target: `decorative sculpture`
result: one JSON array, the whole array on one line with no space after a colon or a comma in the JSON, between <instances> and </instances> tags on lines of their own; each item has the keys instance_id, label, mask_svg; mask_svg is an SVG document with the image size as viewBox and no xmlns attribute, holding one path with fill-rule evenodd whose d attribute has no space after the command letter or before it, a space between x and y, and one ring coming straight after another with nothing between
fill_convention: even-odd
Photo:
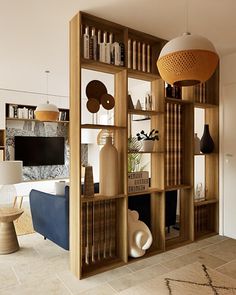
<instances>
[{"instance_id":1,"label":"decorative sculpture","mask_svg":"<svg viewBox=\"0 0 236 295\"><path fill-rule=\"evenodd\" d=\"M151 247L152 241L153 241L151 232L148 227L145 223L139 220L139 216L138 212L134 210L135 211L128 210L128 246L129 256L130 256L135 258L143 256L146 252L147 249Z\"/></svg>"},{"instance_id":2,"label":"decorative sculpture","mask_svg":"<svg viewBox=\"0 0 236 295\"><path fill-rule=\"evenodd\" d=\"M92 113L96 113L98 112L100 108L100 103L107 110L109 110L113 108L115 104L115 101L113 96L107 93L107 89L106 87L101 81L97 80L93 80L88 83L88 84L86 88L86 95L88 99L87 106L88 111Z\"/></svg>"},{"instance_id":3,"label":"decorative sculpture","mask_svg":"<svg viewBox=\"0 0 236 295\"><path fill-rule=\"evenodd\" d=\"M86 197L93 197L94 195L94 186L93 175L93 171L92 166L86 166L85 168L84 185L84 190L83 195Z\"/></svg>"}]
</instances>

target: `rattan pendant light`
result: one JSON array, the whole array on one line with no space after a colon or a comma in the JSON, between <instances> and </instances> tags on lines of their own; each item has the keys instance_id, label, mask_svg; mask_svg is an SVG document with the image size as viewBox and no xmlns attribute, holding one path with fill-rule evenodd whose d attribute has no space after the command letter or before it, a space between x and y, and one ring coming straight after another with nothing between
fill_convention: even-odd
<instances>
[{"instance_id":1,"label":"rattan pendant light","mask_svg":"<svg viewBox=\"0 0 236 295\"><path fill-rule=\"evenodd\" d=\"M175 38L167 43L162 49L157 62L157 66L160 74L163 80L172 85L181 86L189 86L204 82L209 79L214 72L217 66L219 58L212 43L207 39L201 36L185 33L183 36Z\"/></svg>"},{"instance_id":2,"label":"rattan pendant light","mask_svg":"<svg viewBox=\"0 0 236 295\"><path fill-rule=\"evenodd\" d=\"M57 121L59 118L59 111L56 105L52 104L51 105L47 99L47 103L38 105L35 111L35 118L40 121L49 121L47 122L53 121ZM47 70L45 72L47 76L46 75L47 87L47 98L48 96L48 74L51 72Z\"/></svg>"},{"instance_id":3,"label":"rattan pendant light","mask_svg":"<svg viewBox=\"0 0 236 295\"><path fill-rule=\"evenodd\" d=\"M189 33L185 33L181 36L173 39L164 45L160 53L157 63L157 67L163 80L169 84L177 86L190 86L205 82L209 79L216 69L219 59L213 44L207 39L198 35L192 35ZM188 32L188 0L186 0L185 19L185 31Z\"/></svg>"}]
</instances>

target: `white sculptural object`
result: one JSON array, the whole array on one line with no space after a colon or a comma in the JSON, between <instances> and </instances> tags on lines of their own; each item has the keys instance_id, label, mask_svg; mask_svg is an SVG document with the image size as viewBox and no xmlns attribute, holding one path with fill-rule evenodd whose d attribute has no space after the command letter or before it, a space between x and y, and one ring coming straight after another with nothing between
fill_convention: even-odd
<instances>
[{"instance_id":1,"label":"white sculptural object","mask_svg":"<svg viewBox=\"0 0 236 295\"><path fill-rule=\"evenodd\" d=\"M147 249L151 247L152 241L153 241L151 232L148 227L145 223L139 220L139 215L137 211L134 211L128 210L128 238L129 256L136 258L144 255Z\"/></svg>"}]
</instances>

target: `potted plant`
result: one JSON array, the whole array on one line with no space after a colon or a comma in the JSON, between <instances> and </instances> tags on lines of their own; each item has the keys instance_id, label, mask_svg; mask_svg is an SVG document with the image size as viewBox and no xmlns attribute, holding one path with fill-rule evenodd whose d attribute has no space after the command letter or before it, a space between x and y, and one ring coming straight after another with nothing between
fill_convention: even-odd
<instances>
[{"instance_id":1,"label":"potted plant","mask_svg":"<svg viewBox=\"0 0 236 295\"><path fill-rule=\"evenodd\" d=\"M153 150L155 140L159 141L159 131L154 129L152 129L149 134L144 132L144 130L143 130L139 133L136 134L138 141L142 141L143 143L143 151L148 152L152 152Z\"/></svg>"},{"instance_id":2,"label":"potted plant","mask_svg":"<svg viewBox=\"0 0 236 295\"><path fill-rule=\"evenodd\" d=\"M147 191L149 186L149 172L144 170L148 164L146 164L142 165L142 156L143 156L140 152L140 151L142 147L141 143L138 141L137 137L130 137L128 140L128 152L129 150L128 157L128 193L134 193L143 191Z\"/></svg>"}]
</instances>

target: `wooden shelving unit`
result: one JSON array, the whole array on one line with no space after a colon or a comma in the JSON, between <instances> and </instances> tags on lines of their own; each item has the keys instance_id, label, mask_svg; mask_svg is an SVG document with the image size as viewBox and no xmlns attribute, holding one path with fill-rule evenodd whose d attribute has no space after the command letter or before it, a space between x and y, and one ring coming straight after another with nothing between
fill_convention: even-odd
<instances>
[{"instance_id":1,"label":"wooden shelving unit","mask_svg":"<svg viewBox=\"0 0 236 295\"><path fill-rule=\"evenodd\" d=\"M70 254L71 270L79 279L109 269L125 264L134 260L128 257L127 230L127 212L128 208L135 210L138 202L146 213L147 223L153 235L153 243L151 247L143 258L190 242L206 234L215 233L219 230L217 225L218 207L218 72L202 87L200 92L192 87L187 87L182 93L182 99L165 98L165 86L159 75L155 64L161 49L167 41L82 12L80 12L70 22L70 59L71 69L70 92L70 149L71 153L70 180ZM92 198L84 198L81 194L81 171L81 129L97 129L112 130L114 137L114 144L118 150L119 164L119 195L108 197L97 194ZM128 194L128 181L127 177L128 155L137 152L128 151L128 139L130 135L133 115L149 117L151 129L158 129L161 138L153 152L147 153L150 160L150 188L146 191ZM82 82L81 73L82 69L92 70L101 73L113 74L115 88L114 97L116 102L114 112L114 125L107 125L93 124L81 122L81 90ZM204 108L206 112L206 120L210 125L210 130L216 147L214 153L210 155L204 155L206 159L206 184L207 188L206 201L198 203L194 202L194 107ZM123 66L116 66L89 59L84 59L82 37L84 26L94 27L98 30L109 32L113 34L113 41L125 44L125 61ZM101 242L96 242L96 237L87 242L85 232L93 231L96 226L97 215L102 210L109 210L100 220L107 223L106 214L111 213L116 223L113 227L114 235L112 239L112 255L103 259L91 259L91 249L86 247L91 244L95 247L101 247ZM152 96L152 110L144 110L128 109L127 102L129 78L150 82L150 92ZM150 67L149 72L141 69L133 69L128 59L128 39L150 45ZM172 194L176 194L178 202L178 219L174 225L179 235L169 238L167 232L167 214L165 209L168 205L167 198ZM204 221L202 225L198 221L197 209L208 207L209 225ZM140 219L144 212L139 209ZM140 150L139 154L147 154Z\"/></svg>"},{"instance_id":2,"label":"wooden shelving unit","mask_svg":"<svg viewBox=\"0 0 236 295\"><path fill-rule=\"evenodd\" d=\"M5 159L5 130L0 130L0 161L6 160Z\"/></svg>"}]
</instances>

